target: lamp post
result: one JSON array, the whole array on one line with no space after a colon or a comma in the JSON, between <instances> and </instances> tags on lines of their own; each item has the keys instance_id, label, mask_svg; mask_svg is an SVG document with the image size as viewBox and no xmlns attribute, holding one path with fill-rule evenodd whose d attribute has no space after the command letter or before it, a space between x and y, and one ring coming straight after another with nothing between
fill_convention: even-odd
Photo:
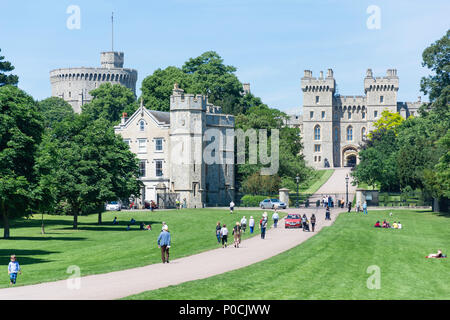
<instances>
[{"instance_id":1,"label":"lamp post","mask_svg":"<svg viewBox=\"0 0 450 320\"><path fill-rule=\"evenodd\" d=\"M299 179L300 179L298 175L298 173L296 177L297 189L297 193L296 206L298 209L299 205Z\"/></svg>"},{"instance_id":2,"label":"lamp post","mask_svg":"<svg viewBox=\"0 0 450 320\"><path fill-rule=\"evenodd\" d=\"M348 207L348 184L349 178L347 173L345 180L346 180L346 207Z\"/></svg>"}]
</instances>

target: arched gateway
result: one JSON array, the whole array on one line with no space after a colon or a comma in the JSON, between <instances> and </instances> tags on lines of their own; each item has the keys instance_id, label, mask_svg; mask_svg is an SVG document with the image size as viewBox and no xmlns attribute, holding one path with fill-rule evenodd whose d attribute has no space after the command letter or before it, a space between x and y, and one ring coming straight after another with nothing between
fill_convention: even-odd
<instances>
[{"instance_id":1,"label":"arched gateway","mask_svg":"<svg viewBox=\"0 0 450 320\"><path fill-rule=\"evenodd\" d=\"M359 162L358 157L358 151L356 146L350 145L348 146L343 147L342 152L342 167L354 167Z\"/></svg>"}]
</instances>

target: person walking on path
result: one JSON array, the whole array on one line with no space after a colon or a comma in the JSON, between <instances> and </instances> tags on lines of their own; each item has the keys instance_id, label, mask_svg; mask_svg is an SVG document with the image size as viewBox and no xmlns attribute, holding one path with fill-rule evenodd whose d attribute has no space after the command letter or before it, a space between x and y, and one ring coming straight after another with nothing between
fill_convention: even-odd
<instances>
[{"instance_id":1,"label":"person walking on path","mask_svg":"<svg viewBox=\"0 0 450 320\"><path fill-rule=\"evenodd\" d=\"M272 216L272 218L274 222L274 228L277 228L277 224L279 219L279 216L276 210L275 210Z\"/></svg>"},{"instance_id":2,"label":"person walking on path","mask_svg":"<svg viewBox=\"0 0 450 320\"><path fill-rule=\"evenodd\" d=\"M216 235L218 243L219 245L221 241L220 231L222 227L221 228L220 222L217 222L216 229Z\"/></svg>"},{"instance_id":3,"label":"person walking on path","mask_svg":"<svg viewBox=\"0 0 450 320\"><path fill-rule=\"evenodd\" d=\"M265 239L265 235L267 224L267 213L263 218L261 225L261 239Z\"/></svg>"},{"instance_id":4,"label":"person walking on path","mask_svg":"<svg viewBox=\"0 0 450 320\"><path fill-rule=\"evenodd\" d=\"M254 230L255 222L253 216L251 216L249 220L250 235L251 234L252 234Z\"/></svg>"},{"instance_id":5,"label":"person walking on path","mask_svg":"<svg viewBox=\"0 0 450 320\"><path fill-rule=\"evenodd\" d=\"M302 221L303 232L304 231L308 229L307 224L307 218L305 213L302 217L301 221Z\"/></svg>"},{"instance_id":6,"label":"person walking on path","mask_svg":"<svg viewBox=\"0 0 450 320\"><path fill-rule=\"evenodd\" d=\"M351 211L352 203L350 200L348 203L348 213L352 212Z\"/></svg>"},{"instance_id":7,"label":"person walking on path","mask_svg":"<svg viewBox=\"0 0 450 320\"><path fill-rule=\"evenodd\" d=\"M161 250L161 254L162 262L165 263L169 263L169 251L171 244L171 236L167 225L164 225L163 229L159 236L158 237L157 242L158 246Z\"/></svg>"},{"instance_id":8,"label":"person walking on path","mask_svg":"<svg viewBox=\"0 0 450 320\"><path fill-rule=\"evenodd\" d=\"M234 209L235 204L232 200L230 203L230 214L232 214Z\"/></svg>"},{"instance_id":9,"label":"person walking on path","mask_svg":"<svg viewBox=\"0 0 450 320\"><path fill-rule=\"evenodd\" d=\"M241 227L244 233L245 233L247 225L247 220L245 216L244 215L240 222Z\"/></svg>"},{"instance_id":10,"label":"person walking on path","mask_svg":"<svg viewBox=\"0 0 450 320\"><path fill-rule=\"evenodd\" d=\"M222 229L221 227L220 235L222 239L222 247L225 248L227 247L227 241L228 233L228 229L226 228L226 224L223 224Z\"/></svg>"},{"instance_id":11,"label":"person walking on path","mask_svg":"<svg viewBox=\"0 0 450 320\"><path fill-rule=\"evenodd\" d=\"M364 201L363 206L363 213L365 214L369 213L367 211L367 203L368 202Z\"/></svg>"},{"instance_id":12,"label":"person walking on path","mask_svg":"<svg viewBox=\"0 0 450 320\"><path fill-rule=\"evenodd\" d=\"M16 257L13 253L10 258L10 262L8 266L8 272L10 279L10 285L14 285L16 284L17 274L18 273L22 274L21 269L19 264L16 260Z\"/></svg>"},{"instance_id":13,"label":"person walking on path","mask_svg":"<svg viewBox=\"0 0 450 320\"><path fill-rule=\"evenodd\" d=\"M312 214L311 218L310 219L312 228L312 232L314 232L315 228L316 219L315 214Z\"/></svg>"},{"instance_id":14,"label":"person walking on path","mask_svg":"<svg viewBox=\"0 0 450 320\"><path fill-rule=\"evenodd\" d=\"M331 220L330 215L330 209L327 205L326 209L326 213L325 220Z\"/></svg>"},{"instance_id":15,"label":"person walking on path","mask_svg":"<svg viewBox=\"0 0 450 320\"><path fill-rule=\"evenodd\" d=\"M232 235L233 233L234 239L234 246L235 248L239 248L240 241L241 235L241 227L239 222L236 222L236 224L233 228Z\"/></svg>"}]
</instances>

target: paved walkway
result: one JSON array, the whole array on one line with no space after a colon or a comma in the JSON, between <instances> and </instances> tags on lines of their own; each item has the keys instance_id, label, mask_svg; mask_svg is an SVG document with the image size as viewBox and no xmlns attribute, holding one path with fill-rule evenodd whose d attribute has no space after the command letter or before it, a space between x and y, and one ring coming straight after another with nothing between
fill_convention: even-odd
<instances>
[{"instance_id":1,"label":"paved walkway","mask_svg":"<svg viewBox=\"0 0 450 320\"><path fill-rule=\"evenodd\" d=\"M74 279L45 283L34 285L3 289L0 290L0 299L53 300L65 300L116 299L139 293L185 282L205 278L244 267L269 258L297 246L319 232L323 227L331 225L335 220L338 214L343 209L332 209L331 214L332 221L325 221L325 212L323 208L318 209L314 208L308 209L287 209L286 211L292 213L306 213L309 219L312 213L316 213L317 220L316 227L316 232L304 232L300 229L284 229L284 220L280 221L279 228L266 231L266 239L263 240L258 236L243 241L240 248L234 248L232 245L225 249L220 248L194 255L174 260L167 264L160 263L138 268L104 274L81 277L79 289L71 289L69 285L74 283ZM337 170L330 179L330 183L335 183L334 175L340 175ZM272 213L269 211L269 219ZM155 250L159 249L155 245Z\"/></svg>"}]
</instances>

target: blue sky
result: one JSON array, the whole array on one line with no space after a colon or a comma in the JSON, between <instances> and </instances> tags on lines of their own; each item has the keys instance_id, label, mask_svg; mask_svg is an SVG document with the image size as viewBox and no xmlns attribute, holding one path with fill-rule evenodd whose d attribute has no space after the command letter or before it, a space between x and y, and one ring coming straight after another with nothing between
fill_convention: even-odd
<instances>
[{"instance_id":1,"label":"blue sky","mask_svg":"<svg viewBox=\"0 0 450 320\"><path fill-rule=\"evenodd\" d=\"M49 71L57 68L100 65L100 52L111 49L111 11L115 16L115 50L125 52L125 67L138 69L138 96L142 80L157 69L172 65L180 66L188 59L209 50L217 51L227 64L235 66L240 81L251 83L251 91L269 105L290 113L300 113L302 102L300 80L305 69L313 70L313 77L332 67L341 95L363 95L363 79L367 68L372 68L375 76L384 76L388 68L397 68L400 80L399 101L415 101L420 93L419 89L420 78L429 72L421 66L421 56L424 49L442 36L450 26L450 1L436 0L431 1L323 0L257 0L177 0L141 1L85 0L23 1L2 0L0 8L0 47L4 56L13 63L20 78L19 86L39 100L51 95ZM70 5L78 5L81 11L81 29L67 29L66 22L70 15L66 11ZM366 23L372 14L366 12L370 4L380 7L380 29L369 29Z\"/></svg>"}]
</instances>

